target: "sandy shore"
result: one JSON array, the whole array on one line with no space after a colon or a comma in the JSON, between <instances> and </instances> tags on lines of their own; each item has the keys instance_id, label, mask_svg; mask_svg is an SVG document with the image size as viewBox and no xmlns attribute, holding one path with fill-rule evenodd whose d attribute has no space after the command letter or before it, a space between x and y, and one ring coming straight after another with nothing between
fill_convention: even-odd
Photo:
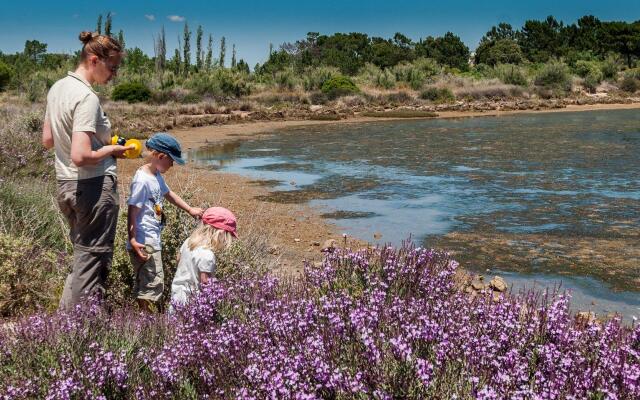
<instances>
[{"instance_id":1,"label":"sandy shore","mask_svg":"<svg viewBox=\"0 0 640 400\"><path fill-rule=\"evenodd\" d=\"M340 228L319 216L319 212L306 205L282 204L262 201L255 197L267 194L268 190L262 183L237 175L189 166L172 168L167 175L168 184L174 188L197 189L194 202L200 205L221 205L229 208L236 213L239 219L239 232L254 230L259 230L267 234L276 256L281 258L281 264L284 269L295 273L300 271L303 265L302 260L318 261L321 257L320 249L326 240L333 239L341 243L343 240ZM406 118L377 118L357 117L335 121L279 121L238 123L172 130L172 133L178 137L185 149L193 149L212 143L245 139L270 133L285 128L316 125L335 124L355 124L375 121L398 120ZM438 118L497 117L510 115L546 112L564 112L629 109L640 109L640 102L630 104L607 104L576 106L569 106L565 108L539 111L528 110L516 111L460 112L451 111L438 113ZM128 187L128 181L141 161L123 160L120 167L124 186ZM361 238L353 241L351 245L360 246L373 238Z\"/></svg>"}]
</instances>

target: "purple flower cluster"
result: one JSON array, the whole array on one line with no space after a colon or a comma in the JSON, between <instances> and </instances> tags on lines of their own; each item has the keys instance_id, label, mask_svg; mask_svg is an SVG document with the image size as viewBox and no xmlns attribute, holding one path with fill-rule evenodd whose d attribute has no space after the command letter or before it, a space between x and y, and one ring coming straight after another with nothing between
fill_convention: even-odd
<instances>
[{"instance_id":1,"label":"purple flower cluster","mask_svg":"<svg viewBox=\"0 0 640 400\"><path fill-rule=\"evenodd\" d=\"M606 322L575 321L568 312L569 296L532 293L505 295L497 301L490 295L469 297L454 285L457 263L441 252L405 246L398 250L389 248L361 251L337 250L327 256L321 266L306 265L304 277L296 281L279 280L270 275L220 278L204 288L197 298L168 317L152 317L124 311L111 314L90 308L68 314L33 317L0 335L0 387L5 398L116 398L225 398L266 399L375 398L581 399L585 398L640 399L640 327L624 327L617 318ZM55 356L47 370L37 364L36 359ZM30 346L36 350L22 361L18 352Z\"/></svg>"}]
</instances>

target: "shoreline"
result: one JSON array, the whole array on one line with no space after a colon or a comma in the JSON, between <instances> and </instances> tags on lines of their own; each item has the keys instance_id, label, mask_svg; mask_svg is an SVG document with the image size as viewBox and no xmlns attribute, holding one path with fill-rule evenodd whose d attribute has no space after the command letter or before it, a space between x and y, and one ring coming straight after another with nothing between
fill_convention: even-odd
<instances>
[{"instance_id":1,"label":"shoreline","mask_svg":"<svg viewBox=\"0 0 640 400\"><path fill-rule=\"evenodd\" d=\"M343 119L333 120L299 120L293 119L285 120L228 122L230 123L187 128L178 128L170 130L180 141L185 149L196 149L205 145L225 140L238 140L247 139L259 135L267 135L278 129L294 127L334 124L349 124L390 121L415 120L445 119L491 117L499 117L515 115L549 113L585 112L592 111L623 110L640 109L640 102L635 103L596 104L582 105L568 105L561 108L553 108L517 110L460 111L439 111L435 117L413 117L409 118L395 117L365 117L357 115Z\"/></svg>"}]
</instances>

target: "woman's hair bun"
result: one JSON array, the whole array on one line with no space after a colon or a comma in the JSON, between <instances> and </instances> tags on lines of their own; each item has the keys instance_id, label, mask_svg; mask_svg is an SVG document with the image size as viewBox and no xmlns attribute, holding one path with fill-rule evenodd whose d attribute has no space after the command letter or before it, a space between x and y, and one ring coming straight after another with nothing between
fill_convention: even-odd
<instances>
[{"instance_id":1,"label":"woman's hair bun","mask_svg":"<svg viewBox=\"0 0 640 400\"><path fill-rule=\"evenodd\" d=\"M79 40L83 43L85 44L89 42L93 37L93 33L88 31L84 31L79 34Z\"/></svg>"}]
</instances>

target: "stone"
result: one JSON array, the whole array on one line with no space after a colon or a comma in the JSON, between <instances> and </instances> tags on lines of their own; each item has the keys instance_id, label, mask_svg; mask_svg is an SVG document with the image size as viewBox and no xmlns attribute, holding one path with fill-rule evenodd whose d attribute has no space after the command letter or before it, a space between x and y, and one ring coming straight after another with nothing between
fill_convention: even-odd
<instances>
[{"instance_id":1,"label":"stone","mask_svg":"<svg viewBox=\"0 0 640 400\"><path fill-rule=\"evenodd\" d=\"M507 289L507 285L503 278L499 277L500 276L496 276L490 281L489 285L492 289L498 292L505 292Z\"/></svg>"},{"instance_id":2,"label":"stone","mask_svg":"<svg viewBox=\"0 0 640 400\"><path fill-rule=\"evenodd\" d=\"M374 239L377 240L381 239L383 235L379 232L375 232L373 235Z\"/></svg>"},{"instance_id":3,"label":"stone","mask_svg":"<svg viewBox=\"0 0 640 400\"><path fill-rule=\"evenodd\" d=\"M575 318L577 322L583 323L587 324L596 321L596 316L594 312L587 311L577 312Z\"/></svg>"},{"instance_id":4,"label":"stone","mask_svg":"<svg viewBox=\"0 0 640 400\"><path fill-rule=\"evenodd\" d=\"M470 285L472 289L477 291L484 290L486 286L485 285L482 281L476 278L477 279L472 280Z\"/></svg>"},{"instance_id":5,"label":"stone","mask_svg":"<svg viewBox=\"0 0 640 400\"><path fill-rule=\"evenodd\" d=\"M314 246L320 246L320 242L318 241L313 241L312 244Z\"/></svg>"},{"instance_id":6,"label":"stone","mask_svg":"<svg viewBox=\"0 0 640 400\"><path fill-rule=\"evenodd\" d=\"M301 239L297 238L294 238L294 242L298 243L302 240Z\"/></svg>"}]
</instances>

